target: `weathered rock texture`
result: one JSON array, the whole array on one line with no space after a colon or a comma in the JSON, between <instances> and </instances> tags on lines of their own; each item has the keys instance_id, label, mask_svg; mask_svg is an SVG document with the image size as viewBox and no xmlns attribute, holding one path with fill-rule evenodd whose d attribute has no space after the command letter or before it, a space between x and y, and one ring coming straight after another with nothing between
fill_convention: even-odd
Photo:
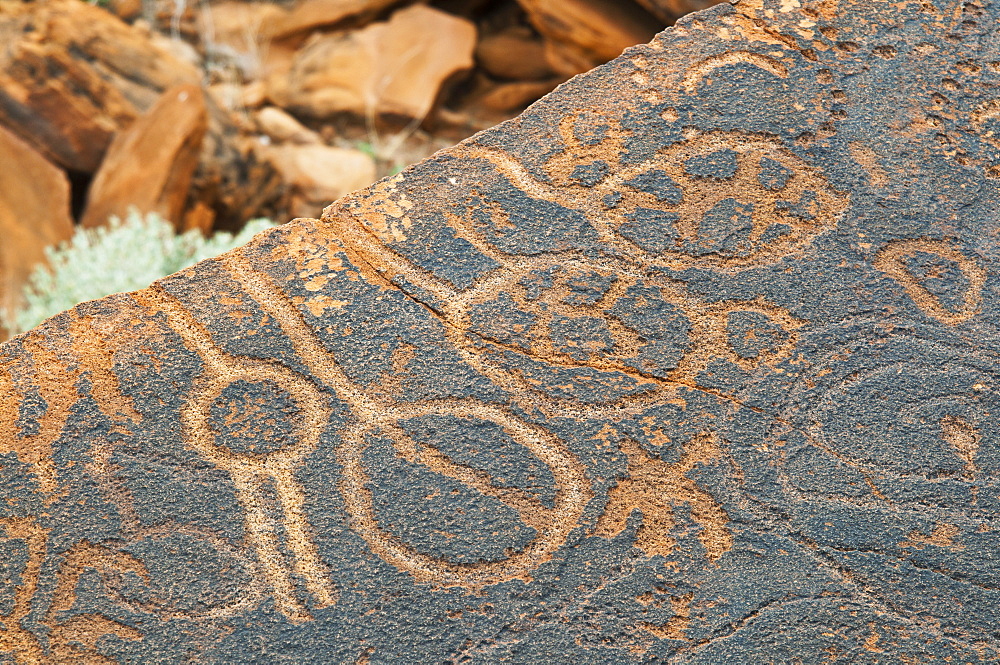
<instances>
[{"instance_id":1,"label":"weathered rock texture","mask_svg":"<svg viewBox=\"0 0 1000 665\"><path fill-rule=\"evenodd\" d=\"M0 347L1 648L21 662L424 663L563 662L802 663L995 662L1000 658L1000 426L1000 299L998 293L1000 179L1000 5L969 1L753 0L696 15L608 65L568 83L523 115L328 208L321 220L299 219L237 250L135 292L83 305Z\"/></svg>"}]
</instances>

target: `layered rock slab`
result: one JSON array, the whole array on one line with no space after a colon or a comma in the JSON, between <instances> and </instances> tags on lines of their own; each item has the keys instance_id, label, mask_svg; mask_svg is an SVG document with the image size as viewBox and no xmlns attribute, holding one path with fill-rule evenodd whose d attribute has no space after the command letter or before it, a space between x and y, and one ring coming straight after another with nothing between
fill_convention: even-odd
<instances>
[{"instance_id":1,"label":"layered rock slab","mask_svg":"<svg viewBox=\"0 0 1000 665\"><path fill-rule=\"evenodd\" d=\"M72 171L91 173L97 169L116 131L127 126L170 87L198 82L198 70L150 41L149 36L87 3L59 0L38 4L5 1L0 6L0 117L5 127L20 136L56 164Z\"/></svg>"},{"instance_id":2,"label":"layered rock slab","mask_svg":"<svg viewBox=\"0 0 1000 665\"><path fill-rule=\"evenodd\" d=\"M22 291L36 265L44 261L46 248L68 240L73 232L73 222L70 213L70 185L64 173L30 146L0 126L0 316L11 317L23 303ZM5 335L0 323L0 335Z\"/></svg>"},{"instance_id":3,"label":"layered rock slab","mask_svg":"<svg viewBox=\"0 0 1000 665\"><path fill-rule=\"evenodd\" d=\"M113 216L123 220L132 208L148 213L156 213L168 220L181 220L193 176L198 165L202 141L209 125L202 89L195 85L184 85L169 89L152 108L129 127L115 136L88 192L87 205L81 220L83 227L105 226Z\"/></svg>"},{"instance_id":4,"label":"layered rock slab","mask_svg":"<svg viewBox=\"0 0 1000 665\"><path fill-rule=\"evenodd\" d=\"M135 292L83 305L0 347L0 437L3 546L0 647L21 661L374 662L537 662L555 657L579 662L994 662L998 657L1000 456L997 267L1000 146L996 141L1000 6L983 3L758 2L699 13L611 63L568 83L518 118L329 207L321 220L295 220L242 248Z\"/></svg>"},{"instance_id":5,"label":"layered rock slab","mask_svg":"<svg viewBox=\"0 0 1000 665\"><path fill-rule=\"evenodd\" d=\"M333 33L311 39L291 60L288 71L280 67L268 77L269 96L281 106L313 117L327 117L342 113L351 113L368 118L387 116L411 119L424 119L431 112L444 85L457 75L472 68L477 29L471 22L430 7L415 5L395 12L387 21L374 23L358 31ZM428 33L436 36L432 42L425 39Z\"/></svg>"}]
</instances>

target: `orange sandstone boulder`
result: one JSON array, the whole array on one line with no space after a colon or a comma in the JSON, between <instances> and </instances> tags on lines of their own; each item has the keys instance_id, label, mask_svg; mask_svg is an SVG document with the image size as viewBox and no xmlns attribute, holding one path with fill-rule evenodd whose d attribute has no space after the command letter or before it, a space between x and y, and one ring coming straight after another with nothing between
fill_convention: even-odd
<instances>
[{"instance_id":1,"label":"orange sandstone boulder","mask_svg":"<svg viewBox=\"0 0 1000 665\"><path fill-rule=\"evenodd\" d=\"M0 126L0 312L12 313L21 303L21 291L28 277L37 264L44 260L44 249L72 236L73 226L70 216L70 189L68 180L63 172L26 143ZM5 336L0 326L0 339Z\"/></svg>"},{"instance_id":2,"label":"orange sandstone boulder","mask_svg":"<svg viewBox=\"0 0 1000 665\"><path fill-rule=\"evenodd\" d=\"M151 110L115 138L90 188L87 205L82 220L83 226L92 227L106 224L111 216L123 217L132 206L143 212L154 212L180 225L193 175L198 165L202 141L207 129L207 117L204 96L199 86L185 85L169 89Z\"/></svg>"},{"instance_id":3,"label":"orange sandstone boulder","mask_svg":"<svg viewBox=\"0 0 1000 665\"><path fill-rule=\"evenodd\" d=\"M546 48L545 43L528 26L514 25L500 32L482 37L476 46L476 61L489 74L500 79L523 80L538 80L552 77L554 72L547 62L545 52Z\"/></svg>"},{"instance_id":4,"label":"orange sandstone boulder","mask_svg":"<svg viewBox=\"0 0 1000 665\"><path fill-rule=\"evenodd\" d=\"M116 131L126 126L171 86L200 80L198 69L155 44L143 30L129 25L107 11L78 0L53 0L39 3L0 2L0 123L33 145L51 161L70 170L90 173L96 170Z\"/></svg>"},{"instance_id":5,"label":"orange sandstone boulder","mask_svg":"<svg viewBox=\"0 0 1000 665\"><path fill-rule=\"evenodd\" d=\"M274 166L288 189L288 210L295 216L317 216L329 202L368 185L376 179L375 163L370 156L360 151L327 146L318 143L299 145L290 143L283 145L270 146L260 149L264 159Z\"/></svg>"},{"instance_id":6,"label":"orange sandstone boulder","mask_svg":"<svg viewBox=\"0 0 1000 665\"><path fill-rule=\"evenodd\" d=\"M228 48L237 53L260 57L266 50L267 44L274 32L275 26L281 23L288 16L288 11L279 5L272 3L256 3L227 0L213 3L198 14L199 28L207 45L215 49L223 47Z\"/></svg>"},{"instance_id":7,"label":"orange sandstone boulder","mask_svg":"<svg viewBox=\"0 0 1000 665\"><path fill-rule=\"evenodd\" d=\"M318 134L302 125L296 118L279 108L272 106L268 106L259 110L255 115L257 128L271 139L278 142L289 142L299 144L320 143L321 139Z\"/></svg>"},{"instance_id":8,"label":"orange sandstone boulder","mask_svg":"<svg viewBox=\"0 0 1000 665\"><path fill-rule=\"evenodd\" d=\"M294 6L290 12L275 24L273 31L274 38L279 40L292 39L300 40L308 36L312 31L339 28L347 24L357 24L401 2L401 0L302 0Z\"/></svg>"},{"instance_id":9,"label":"orange sandstone boulder","mask_svg":"<svg viewBox=\"0 0 1000 665\"><path fill-rule=\"evenodd\" d=\"M280 106L314 117L325 117L344 112L366 117L391 116L406 119L424 119L432 112L444 86L455 77L472 68L476 36L475 26L469 21L423 5L416 5L397 11L388 21L375 23L357 31L316 36L294 55L288 72L270 76L270 96ZM428 34L436 36L432 41L427 39Z\"/></svg>"},{"instance_id":10,"label":"orange sandstone boulder","mask_svg":"<svg viewBox=\"0 0 1000 665\"><path fill-rule=\"evenodd\" d=\"M616 0L518 0L536 28L547 40L547 56L549 64L558 71L567 75L579 74L616 57L627 47L648 41L663 26L658 20L633 3Z\"/></svg>"}]
</instances>

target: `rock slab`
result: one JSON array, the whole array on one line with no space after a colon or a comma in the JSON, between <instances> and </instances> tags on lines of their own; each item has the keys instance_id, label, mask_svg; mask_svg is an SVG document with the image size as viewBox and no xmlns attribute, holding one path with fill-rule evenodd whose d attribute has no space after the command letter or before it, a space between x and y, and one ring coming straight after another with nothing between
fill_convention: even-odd
<instances>
[{"instance_id":1,"label":"rock slab","mask_svg":"<svg viewBox=\"0 0 1000 665\"><path fill-rule=\"evenodd\" d=\"M105 226L113 216L123 220L131 208L146 213L155 213L180 225L192 180L198 164L203 141L208 127L208 116L202 90L198 85L182 85L167 90L153 107L129 127L116 135L89 189L87 205L81 220L83 227Z\"/></svg>"},{"instance_id":2,"label":"rock slab","mask_svg":"<svg viewBox=\"0 0 1000 665\"><path fill-rule=\"evenodd\" d=\"M11 315L23 304L22 290L36 266L45 260L45 249L68 239L73 235L73 224L70 214L70 184L64 173L25 142L0 126L0 314ZM0 337L5 337L1 323Z\"/></svg>"},{"instance_id":3,"label":"rock slab","mask_svg":"<svg viewBox=\"0 0 1000 665\"><path fill-rule=\"evenodd\" d=\"M373 23L357 31L320 34L309 40L292 58L287 71L280 68L269 76L269 95L279 106L316 118L322 118L344 113L352 113L365 118L391 117L422 120L429 115L440 95L440 90L450 79L472 68L476 36L475 25L464 19L424 5L416 5L396 11L388 20ZM428 34L436 35L432 42L425 39Z\"/></svg>"},{"instance_id":4,"label":"rock slab","mask_svg":"<svg viewBox=\"0 0 1000 665\"><path fill-rule=\"evenodd\" d=\"M328 207L321 219L300 219L138 292L81 305L0 348L0 651L21 662L471 662L802 663L997 662L1000 618L1000 352L1000 141L1000 5L969 1L749 0L696 14L605 66L570 81L520 117Z\"/></svg>"},{"instance_id":5,"label":"rock slab","mask_svg":"<svg viewBox=\"0 0 1000 665\"><path fill-rule=\"evenodd\" d=\"M0 123L32 145L54 163L72 171L94 173L116 131L128 125L169 87L200 81L199 71L151 42L149 36L90 3L67 0L52 0L38 4L0 0Z\"/></svg>"}]
</instances>

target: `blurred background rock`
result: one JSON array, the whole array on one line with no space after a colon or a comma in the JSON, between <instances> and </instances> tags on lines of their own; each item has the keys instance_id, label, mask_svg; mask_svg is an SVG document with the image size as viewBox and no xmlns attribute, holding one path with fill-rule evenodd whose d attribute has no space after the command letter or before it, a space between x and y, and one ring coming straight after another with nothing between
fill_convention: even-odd
<instances>
[{"instance_id":1,"label":"blurred background rock","mask_svg":"<svg viewBox=\"0 0 1000 665\"><path fill-rule=\"evenodd\" d=\"M626 47L647 41L683 14L715 4L716 0L317 0L258 2L227 0L0 0L0 310L9 322L24 302L23 286L46 259L45 248L71 238L77 229L106 226L111 218L153 214L170 221L176 232L238 232L250 219L316 216L333 200L513 115L569 78L615 57Z\"/></svg>"}]
</instances>

